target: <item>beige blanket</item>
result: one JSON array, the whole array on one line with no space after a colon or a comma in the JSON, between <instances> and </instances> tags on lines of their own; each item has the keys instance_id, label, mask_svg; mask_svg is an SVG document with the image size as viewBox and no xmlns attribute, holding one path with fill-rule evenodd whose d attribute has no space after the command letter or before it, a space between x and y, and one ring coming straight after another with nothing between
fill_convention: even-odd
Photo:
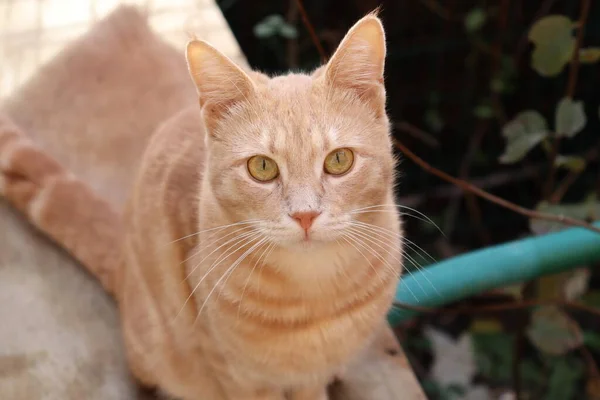
<instances>
[{"instance_id":1,"label":"beige blanket","mask_svg":"<svg viewBox=\"0 0 600 400\"><path fill-rule=\"evenodd\" d=\"M147 141L158 125L185 107L197 101L184 61L184 57L150 31L142 14L132 7L121 7L95 26L84 37L73 43L40 71L22 88L2 104L3 118L12 120L20 130L109 201L116 210L121 210L134 173ZM71 258L36 232L7 204L0 202L0 400L61 399L134 399L141 395L131 381L125 363L114 304L97 283ZM337 390L338 396L349 399L414 399L423 398L404 357L389 355L390 349L398 353L399 347L389 330L383 330L380 339L361 365L355 367ZM3 128L0 121L0 143Z\"/></svg>"}]
</instances>

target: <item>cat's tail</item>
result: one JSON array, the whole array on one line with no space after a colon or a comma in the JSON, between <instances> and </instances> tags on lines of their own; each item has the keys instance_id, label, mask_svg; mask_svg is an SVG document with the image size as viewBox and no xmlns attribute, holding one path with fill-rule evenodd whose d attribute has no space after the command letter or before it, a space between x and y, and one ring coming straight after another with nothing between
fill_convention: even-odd
<instances>
[{"instance_id":1,"label":"cat's tail","mask_svg":"<svg viewBox=\"0 0 600 400\"><path fill-rule=\"evenodd\" d=\"M64 168L55 160L40 149L7 118L0 113L0 196L4 197L17 209L22 212L33 225L64 248L98 279L108 293L115 294L115 273L120 263L121 253L120 249L123 232L121 218L106 201L94 193L92 189Z\"/></svg>"}]
</instances>

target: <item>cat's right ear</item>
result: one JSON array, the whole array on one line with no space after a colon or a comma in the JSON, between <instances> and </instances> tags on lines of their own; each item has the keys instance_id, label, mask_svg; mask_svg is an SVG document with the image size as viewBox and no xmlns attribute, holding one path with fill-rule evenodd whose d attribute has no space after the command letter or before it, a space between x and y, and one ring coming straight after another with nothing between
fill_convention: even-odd
<instances>
[{"instance_id":1,"label":"cat's right ear","mask_svg":"<svg viewBox=\"0 0 600 400\"><path fill-rule=\"evenodd\" d=\"M210 132L216 123L224 116L230 108L241 102L250 100L254 90L254 84L247 74L226 56L204 41L198 40L193 40L188 43L186 50L186 56L189 72L197 88L205 122Z\"/></svg>"}]
</instances>

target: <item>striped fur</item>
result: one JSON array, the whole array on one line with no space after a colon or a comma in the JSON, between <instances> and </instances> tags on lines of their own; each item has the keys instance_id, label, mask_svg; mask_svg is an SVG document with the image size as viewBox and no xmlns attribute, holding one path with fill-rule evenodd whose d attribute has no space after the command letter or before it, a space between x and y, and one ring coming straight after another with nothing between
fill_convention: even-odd
<instances>
[{"instance_id":1,"label":"striped fur","mask_svg":"<svg viewBox=\"0 0 600 400\"><path fill-rule=\"evenodd\" d=\"M31 223L63 247L95 275L109 293L114 293L114 268L119 264L120 254L119 244L122 237L121 219L101 197L96 194L85 184L77 179L57 162L40 149L4 115L0 115L0 194L7 198L11 204L23 213Z\"/></svg>"}]
</instances>

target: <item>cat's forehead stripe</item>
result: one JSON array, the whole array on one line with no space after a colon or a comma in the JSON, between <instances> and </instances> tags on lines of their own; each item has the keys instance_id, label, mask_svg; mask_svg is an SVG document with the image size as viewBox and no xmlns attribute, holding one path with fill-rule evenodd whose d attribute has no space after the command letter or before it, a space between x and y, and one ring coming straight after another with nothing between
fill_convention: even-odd
<instances>
[{"instance_id":1,"label":"cat's forehead stripe","mask_svg":"<svg viewBox=\"0 0 600 400\"><path fill-rule=\"evenodd\" d=\"M327 143L324 147L328 148L333 146L337 144L338 140L338 131L336 127L331 127L327 129L326 134L324 137L327 139Z\"/></svg>"},{"instance_id":2,"label":"cat's forehead stripe","mask_svg":"<svg viewBox=\"0 0 600 400\"><path fill-rule=\"evenodd\" d=\"M281 151L285 149L287 147L291 145L290 143L287 143L286 136L292 134L291 132L287 132L283 129L280 128L275 131L271 133L272 137L273 145L274 151Z\"/></svg>"}]
</instances>

